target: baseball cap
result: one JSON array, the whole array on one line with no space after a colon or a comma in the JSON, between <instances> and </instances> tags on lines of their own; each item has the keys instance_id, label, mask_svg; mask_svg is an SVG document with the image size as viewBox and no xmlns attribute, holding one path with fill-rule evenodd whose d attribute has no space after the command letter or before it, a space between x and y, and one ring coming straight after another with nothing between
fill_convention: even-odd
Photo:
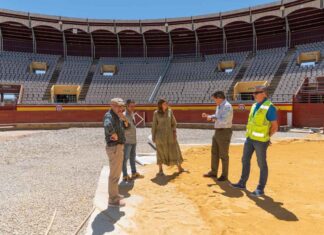
<instances>
[{"instance_id":1,"label":"baseball cap","mask_svg":"<svg viewBox=\"0 0 324 235\"><path fill-rule=\"evenodd\" d=\"M114 98L112 99L111 100L111 104L119 105L120 106L124 106L125 104L125 103L122 98Z\"/></svg>"}]
</instances>

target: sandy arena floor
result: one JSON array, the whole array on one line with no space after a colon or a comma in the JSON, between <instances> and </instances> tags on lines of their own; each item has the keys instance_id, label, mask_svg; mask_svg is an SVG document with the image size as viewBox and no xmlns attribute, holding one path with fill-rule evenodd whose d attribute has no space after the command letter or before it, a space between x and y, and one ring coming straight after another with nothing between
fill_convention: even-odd
<instances>
[{"instance_id":1,"label":"sandy arena floor","mask_svg":"<svg viewBox=\"0 0 324 235\"><path fill-rule=\"evenodd\" d=\"M175 169L167 169L168 178L155 178L156 166L146 166L142 168L146 175L145 179L135 182L135 186L124 194L129 195L141 195L146 198L137 214L138 231L131 230L128 234L170 234L174 235L203 234L234 234L244 230L254 234L258 232L266 234L275 231L281 234L324 234L323 225L319 224L323 219L323 161L324 143L284 143L272 146L269 159L270 175L267 193L271 198L255 201L245 196L245 192L236 191L223 184L218 185L213 180L204 179L200 176L208 170L210 158L208 146L200 148L196 145L210 145L213 130L178 129L178 139L184 151L185 162L184 166L191 171L180 176L172 175ZM103 166L108 164L105 148L103 128L72 128L63 130L41 131L16 131L0 132L0 235L23 234L44 234L55 210L58 210L49 234L66 235L72 234L93 207L93 200L100 172ZM231 147L230 179L236 182L240 173L241 146ZM153 152L147 143L147 138L150 133L150 128L140 128L138 132L138 153ZM296 138L304 138L305 134L288 132L275 134L277 139ZM248 189L253 190L257 182L257 169L254 158L251 178ZM232 143L238 144L244 142L244 132L237 131L233 133Z\"/></svg>"},{"instance_id":2,"label":"sandy arena floor","mask_svg":"<svg viewBox=\"0 0 324 235\"><path fill-rule=\"evenodd\" d=\"M195 147L184 150L183 154L185 159L184 167L190 171L177 176L175 168L166 168L167 177L156 177L156 165L145 166L146 178L135 182L135 186L127 193L140 195L144 197L144 201L139 207L136 216L137 230L128 231L133 234L237 234L324 234L324 178L323 174L324 160L324 142L294 141L285 141L273 144L270 148L268 160L269 168L269 178L266 190L266 196L262 198L254 198L248 195L257 185L259 172L254 155L252 162L250 179L247 186L248 191L235 190L226 183L219 183L211 179L202 178L202 174L209 170L210 162L210 147ZM239 178L241 171L241 160L242 146L232 146L230 150L230 180L236 182Z\"/></svg>"}]
</instances>

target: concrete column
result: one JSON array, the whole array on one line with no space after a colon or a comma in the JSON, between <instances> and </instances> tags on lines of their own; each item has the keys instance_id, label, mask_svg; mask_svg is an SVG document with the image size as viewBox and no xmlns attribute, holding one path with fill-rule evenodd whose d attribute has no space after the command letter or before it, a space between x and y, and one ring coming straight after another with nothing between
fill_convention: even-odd
<instances>
[{"instance_id":1,"label":"concrete column","mask_svg":"<svg viewBox=\"0 0 324 235\"><path fill-rule=\"evenodd\" d=\"M170 31L168 34L169 38L169 53L170 57L173 57L173 44L172 39Z\"/></svg>"},{"instance_id":2,"label":"concrete column","mask_svg":"<svg viewBox=\"0 0 324 235\"><path fill-rule=\"evenodd\" d=\"M196 49L196 57L198 57L200 53L200 46L199 39L197 33L197 32L198 31L194 30L195 35Z\"/></svg>"},{"instance_id":3,"label":"concrete column","mask_svg":"<svg viewBox=\"0 0 324 235\"><path fill-rule=\"evenodd\" d=\"M256 53L257 51L257 37L255 27L254 21L252 24L253 30L253 53Z\"/></svg>"},{"instance_id":4,"label":"concrete column","mask_svg":"<svg viewBox=\"0 0 324 235\"><path fill-rule=\"evenodd\" d=\"M142 36L143 48L143 57L146 58L147 56L147 47L146 43L145 36L142 31L142 27L141 20L139 21L140 27L140 32Z\"/></svg>"},{"instance_id":5,"label":"concrete column","mask_svg":"<svg viewBox=\"0 0 324 235\"><path fill-rule=\"evenodd\" d=\"M118 33L116 34L117 36L118 50L118 57L121 57L122 55L122 50L120 41Z\"/></svg>"},{"instance_id":6,"label":"concrete column","mask_svg":"<svg viewBox=\"0 0 324 235\"><path fill-rule=\"evenodd\" d=\"M93 38L92 33L90 33L91 45L91 56L94 60L95 56L95 46Z\"/></svg>"},{"instance_id":7,"label":"concrete column","mask_svg":"<svg viewBox=\"0 0 324 235\"><path fill-rule=\"evenodd\" d=\"M286 29L286 47L288 50L291 46L291 34L290 30L289 23L287 16L285 17Z\"/></svg>"},{"instance_id":8,"label":"concrete column","mask_svg":"<svg viewBox=\"0 0 324 235\"><path fill-rule=\"evenodd\" d=\"M195 25L194 22L193 17L191 17L192 27L192 31L194 32L195 36L195 53L197 58L200 52L200 48L199 39L197 35L197 33L195 29Z\"/></svg>"},{"instance_id":9,"label":"concrete column","mask_svg":"<svg viewBox=\"0 0 324 235\"><path fill-rule=\"evenodd\" d=\"M220 25L222 29L223 35L223 54L227 54L227 41L226 34L225 30L223 26L223 21L221 12L219 13L220 19Z\"/></svg>"},{"instance_id":10,"label":"concrete column","mask_svg":"<svg viewBox=\"0 0 324 235\"><path fill-rule=\"evenodd\" d=\"M35 29L31 28L32 32L33 46L33 53L37 53L37 43L35 35L34 30Z\"/></svg>"},{"instance_id":11,"label":"concrete column","mask_svg":"<svg viewBox=\"0 0 324 235\"><path fill-rule=\"evenodd\" d=\"M64 57L65 59L67 56L67 45L65 36L65 32L63 31L62 30L63 39L63 43Z\"/></svg>"},{"instance_id":12,"label":"concrete column","mask_svg":"<svg viewBox=\"0 0 324 235\"><path fill-rule=\"evenodd\" d=\"M33 53L37 53L36 39L35 36L33 28L31 27L32 25L29 11L28 14L28 20L29 28L31 29L32 33L33 49Z\"/></svg>"},{"instance_id":13,"label":"concrete column","mask_svg":"<svg viewBox=\"0 0 324 235\"><path fill-rule=\"evenodd\" d=\"M91 57L93 60L95 56L94 47L94 43L92 35L90 31L90 26L88 18L87 19L87 32L90 36L90 40L91 46L90 44L91 53Z\"/></svg>"},{"instance_id":14,"label":"concrete column","mask_svg":"<svg viewBox=\"0 0 324 235\"><path fill-rule=\"evenodd\" d=\"M121 57L121 51L122 53L121 46L119 36L117 32L117 27L116 22L117 21L113 20L114 24L114 33L116 34L118 47L118 57Z\"/></svg>"},{"instance_id":15,"label":"concrete column","mask_svg":"<svg viewBox=\"0 0 324 235\"><path fill-rule=\"evenodd\" d=\"M227 42L226 33L224 28L222 28L223 32L223 54L227 54Z\"/></svg>"},{"instance_id":16,"label":"concrete column","mask_svg":"<svg viewBox=\"0 0 324 235\"><path fill-rule=\"evenodd\" d=\"M0 28L0 52L3 51L3 39L1 26Z\"/></svg>"},{"instance_id":17,"label":"concrete column","mask_svg":"<svg viewBox=\"0 0 324 235\"><path fill-rule=\"evenodd\" d=\"M146 59L147 55L147 46L145 36L142 32L143 44L144 56Z\"/></svg>"}]
</instances>

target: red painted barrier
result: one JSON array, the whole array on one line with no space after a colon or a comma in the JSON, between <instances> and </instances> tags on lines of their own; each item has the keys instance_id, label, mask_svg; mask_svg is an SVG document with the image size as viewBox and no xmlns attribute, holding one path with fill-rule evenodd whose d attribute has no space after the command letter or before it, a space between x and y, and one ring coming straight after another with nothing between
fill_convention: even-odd
<instances>
[{"instance_id":1,"label":"red painted barrier","mask_svg":"<svg viewBox=\"0 0 324 235\"><path fill-rule=\"evenodd\" d=\"M102 106L89 105L69 106L65 105L61 106L50 105L44 106L27 106L22 105L17 106L17 110L0 110L0 124L29 123L48 123L71 122L101 122L105 113L109 110L109 106L100 105ZM204 112L211 114L215 113L215 105L171 105L178 123L202 123L207 122L200 116ZM246 124L250 106L243 107L236 105L234 106L234 117L233 124ZM156 108L155 106L147 106L139 105L137 111L142 117L145 112L145 122L152 122L153 113ZM288 105L285 106L281 105L278 112L280 126L281 125L287 125L287 109L292 108Z\"/></svg>"},{"instance_id":2,"label":"red painted barrier","mask_svg":"<svg viewBox=\"0 0 324 235\"><path fill-rule=\"evenodd\" d=\"M293 106L293 126L298 127L324 127L324 104L318 103L294 103Z\"/></svg>"}]
</instances>

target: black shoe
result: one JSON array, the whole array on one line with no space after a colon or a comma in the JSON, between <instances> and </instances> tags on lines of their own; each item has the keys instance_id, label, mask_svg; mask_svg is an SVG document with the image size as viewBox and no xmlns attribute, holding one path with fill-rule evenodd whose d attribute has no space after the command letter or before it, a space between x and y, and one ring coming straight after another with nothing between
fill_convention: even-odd
<instances>
[{"instance_id":1,"label":"black shoe","mask_svg":"<svg viewBox=\"0 0 324 235\"><path fill-rule=\"evenodd\" d=\"M212 173L213 172L209 172L205 174L204 173L203 177L216 178L217 178L217 175Z\"/></svg>"},{"instance_id":2,"label":"black shoe","mask_svg":"<svg viewBox=\"0 0 324 235\"><path fill-rule=\"evenodd\" d=\"M244 190L246 189L246 186L240 183L235 183L237 184L230 184L232 187L237 189Z\"/></svg>"},{"instance_id":3,"label":"black shoe","mask_svg":"<svg viewBox=\"0 0 324 235\"><path fill-rule=\"evenodd\" d=\"M227 181L228 180L227 177L223 176L219 176L221 177L217 178L217 181Z\"/></svg>"},{"instance_id":4,"label":"black shoe","mask_svg":"<svg viewBox=\"0 0 324 235\"><path fill-rule=\"evenodd\" d=\"M264 191L259 189L257 189L251 193L251 196L258 197L260 197L264 195Z\"/></svg>"}]
</instances>

